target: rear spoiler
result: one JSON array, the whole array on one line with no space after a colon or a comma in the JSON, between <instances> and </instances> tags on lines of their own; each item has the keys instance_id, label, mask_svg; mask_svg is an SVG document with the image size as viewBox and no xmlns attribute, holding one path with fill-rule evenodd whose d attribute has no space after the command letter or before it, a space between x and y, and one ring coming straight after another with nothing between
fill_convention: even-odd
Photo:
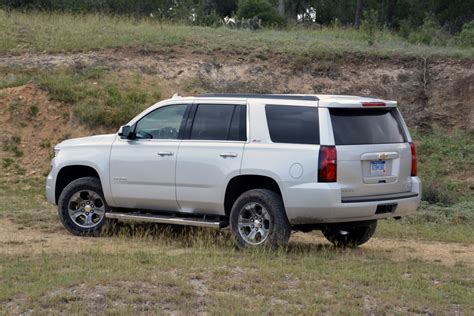
<instances>
[{"instance_id":1,"label":"rear spoiler","mask_svg":"<svg viewBox=\"0 0 474 316\"><path fill-rule=\"evenodd\" d=\"M374 108L393 108L397 107L397 102L395 101L384 100L380 99L360 98L353 99L349 98L330 98L328 99L324 99L319 101L319 107L334 108L369 108L367 107Z\"/></svg>"}]
</instances>

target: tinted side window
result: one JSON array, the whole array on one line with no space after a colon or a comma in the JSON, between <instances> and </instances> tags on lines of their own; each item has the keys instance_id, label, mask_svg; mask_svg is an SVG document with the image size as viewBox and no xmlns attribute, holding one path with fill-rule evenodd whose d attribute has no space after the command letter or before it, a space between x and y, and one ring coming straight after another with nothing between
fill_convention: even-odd
<instances>
[{"instance_id":1,"label":"tinted side window","mask_svg":"<svg viewBox=\"0 0 474 316\"><path fill-rule=\"evenodd\" d=\"M279 143L315 144L319 144L319 132L318 109L315 107L291 106L277 105L266 105L266 114L269 131L272 142Z\"/></svg>"},{"instance_id":2,"label":"tinted side window","mask_svg":"<svg viewBox=\"0 0 474 316\"><path fill-rule=\"evenodd\" d=\"M374 144L393 143L400 143L405 142L405 136L396 117L393 109L330 109L331 118L336 145Z\"/></svg>"},{"instance_id":3,"label":"tinted side window","mask_svg":"<svg viewBox=\"0 0 474 316\"><path fill-rule=\"evenodd\" d=\"M198 106L194 119L191 131L190 139L205 140L244 140L241 138L245 138L245 106L225 105L216 105L202 104ZM242 123L242 117L244 122Z\"/></svg>"},{"instance_id":4,"label":"tinted side window","mask_svg":"<svg viewBox=\"0 0 474 316\"><path fill-rule=\"evenodd\" d=\"M179 134L184 115L188 106L188 105L181 104L179 105L172 105L159 108L148 114L137 123L135 132L138 139L177 139Z\"/></svg>"},{"instance_id":5,"label":"tinted side window","mask_svg":"<svg viewBox=\"0 0 474 316\"><path fill-rule=\"evenodd\" d=\"M246 141L246 128L247 130L246 121L246 106L244 105L236 105L235 108L232 118L228 139L228 140L239 141Z\"/></svg>"}]
</instances>

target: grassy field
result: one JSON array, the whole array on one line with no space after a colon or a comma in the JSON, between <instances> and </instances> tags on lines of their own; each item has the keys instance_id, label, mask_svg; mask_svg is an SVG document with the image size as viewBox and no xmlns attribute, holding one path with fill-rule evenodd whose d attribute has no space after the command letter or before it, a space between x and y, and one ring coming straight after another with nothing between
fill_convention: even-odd
<instances>
[{"instance_id":1,"label":"grassy field","mask_svg":"<svg viewBox=\"0 0 474 316\"><path fill-rule=\"evenodd\" d=\"M266 30L255 32L244 30L234 30L222 27L214 28L167 24L147 19L135 19L123 17L114 17L99 15L78 15L47 13L25 13L0 11L0 54L18 54L28 52L46 52L50 53L69 52L81 52L109 48L138 46L153 49L166 49L173 47L210 51L222 50L246 53L251 52L278 52L298 55L305 54L311 56L338 56L346 54L362 54L378 56L426 57L435 56L470 58L474 57L474 48L462 48L451 45L443 47L412 44L398 36L387 31L376 31L373 45L369 45L365 33L351 29L337 28L324 28L313 30L300 28L287 30Z\"/></svg>"},{"instance_id":2,"label":"grassy field","mask_svg":"<svg viewBox=\"0 0 474 316\"><path fill-rule=\"evenodd\" d=\"M42 183L31 179L18 182L3 179L0 192L0 312L24 312L47 313L70 312L80 313L99 312L115 313L146 312L193 314L206 311L212 314L273 313L297 313L312 314L328 312L333 314L430 313L473 313L474 294L468 289L473 287L472 271L474 264L472 241L474 237L472 221L457 221L437 214L439 222L420 221L417 215L404 222L382 221L374 240L359 249L338 250L333 248L317 233L293 235L288 248L277 251L258 251L238 252L233 249L229 233L200 229L177 230L167 226L120 224L100 238L80 238L71 236L60 226L55 209L44 201Z\"/></svg>"}]
</instances>

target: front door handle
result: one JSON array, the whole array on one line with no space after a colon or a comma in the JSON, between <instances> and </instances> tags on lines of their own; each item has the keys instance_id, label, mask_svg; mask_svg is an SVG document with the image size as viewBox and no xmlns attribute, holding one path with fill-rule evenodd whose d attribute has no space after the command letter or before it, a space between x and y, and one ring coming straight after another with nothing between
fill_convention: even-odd
<instances>
[{"instance_id":1,"label":"front door handle","mask_svg":"<svg viewBox=\"0 0 474 316\"><path fill-rule=\"evenodd\" d=\"M237 153L227 152L225 153L221 153L220 156L224 158L234 158L238 156L238 154Z\"/></svg>"},{"instance_id":2,"label":"front door handle","mask_svg":"<svg viewBox=\"0 0 474 316\"><path fill-rule=\"evenodd\" d=\"M158 155L163 157L164 156L173 156L173 152L167 151L162 151L158 152Z\"/></svg>"}]
</instances>

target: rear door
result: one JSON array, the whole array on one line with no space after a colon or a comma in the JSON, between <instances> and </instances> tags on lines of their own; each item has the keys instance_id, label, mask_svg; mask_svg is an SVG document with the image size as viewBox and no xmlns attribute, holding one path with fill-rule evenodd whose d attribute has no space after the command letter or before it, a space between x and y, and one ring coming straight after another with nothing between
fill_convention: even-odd
<instances>
[{"instance_id":1,"label":"rear door","mask_svg":"<svg viewBox=\"0 0 474 316\"><path fill-rule=\"evenodd\" d=\"M176 188L177 200L182 212L210 214L224 214L224 197L226 185L231 178L240 174L240 170L244 147L246 140L246 107L245 102L218 102L213 101L194 105L187 124L185 136L179 146L176 169Z\"/></svg>"},{"instance_id":2,"label":"rear door","mask_svg":"<svg viewBox=\"0 0 474 316\"><path fill-rule=\"evenodd\" d=\"M337 151L337 181L342 187L342 197L366 196L399 193L411 191L411 150L403 128L400 114L394 106L388 108L330 108L329 112Z\"/></svg>"}]
</instances>

